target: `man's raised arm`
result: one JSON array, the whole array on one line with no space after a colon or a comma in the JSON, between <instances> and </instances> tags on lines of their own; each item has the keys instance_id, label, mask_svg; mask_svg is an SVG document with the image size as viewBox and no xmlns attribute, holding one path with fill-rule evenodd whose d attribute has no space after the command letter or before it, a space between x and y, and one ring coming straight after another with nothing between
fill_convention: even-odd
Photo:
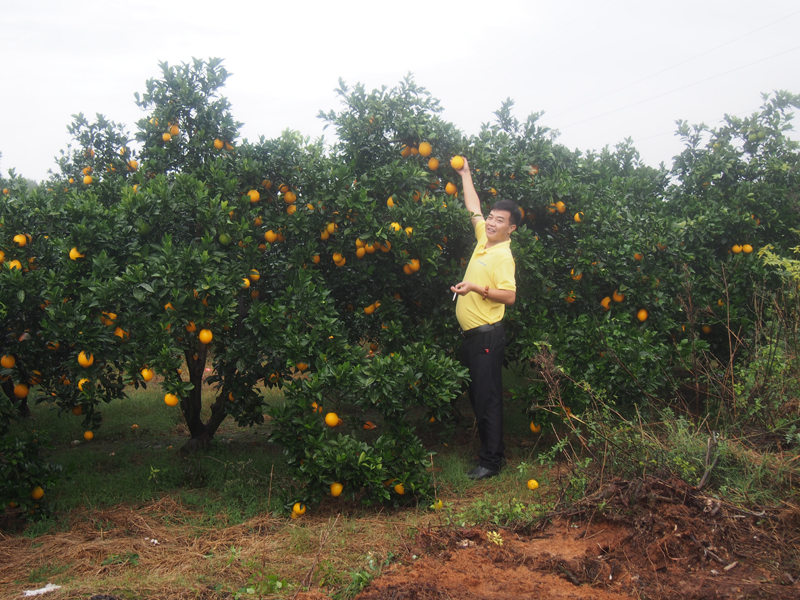
<instances>
[{"instance_id":1,"label":"man's raised arm","mask_svg":"<svg viewBox=\"0 0 800 600\"><path fill-rule=\"evenodd\" d=\"M469 210L472 215L471 220L474 226L477 221L484 219L482 215L480 201L474 186L468 163L466 158L464 158L464 166L456 172L461 176L464 196L464 201L465 207Z\"/></svg>"}]
</instances>

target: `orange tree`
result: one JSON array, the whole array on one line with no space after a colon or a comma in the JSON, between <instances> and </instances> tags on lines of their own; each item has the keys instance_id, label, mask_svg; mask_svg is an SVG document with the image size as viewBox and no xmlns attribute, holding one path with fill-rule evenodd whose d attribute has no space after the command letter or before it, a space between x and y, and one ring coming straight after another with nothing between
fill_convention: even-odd
<instances>
[{"instance_id":1,"label":"orange tree","mask_svg":"<svg viewBox=\"0 0 800 600\"><path fill-rule=\"evenodd\" d=\"M797 208L797 151L784 133L795 97L779 93L758 114L714 131L680 126L687 145L672 172L643 166L629 141L597 153L577 153L559 145L533 114L522 124L512 116L510 100L496 112L497 121L469 139L440 117L439 103L408 77L394 88L370 91L340 83L341 109L320 114L337 133L332 150L288 130L274 140L241 141L227 101L219 93L228 75L218 59L163 68L136 102L146 112L133 135L101 116L92 124L79 114L71 128L79 147L62 155L59 173L34 191L12 177L2 215L2 307L11 320L1 351L19 357L15 367L2 371L6 391L40 371L37 397L82 414L89 429L100 426L99 404L124 396L125 385L145 385L154 370L163 377L167 403L180 405L190 432L189 448L206 447L222 420L230 415L242 426L259 422L271 411L274 440L282 445L303 499L314 500L327 491L360 496L365 501L404 501L427 490L427 455L414 430L449 418L450 404L466 374L453 359L458 336L449 286L460 280L474 243L450 159L459 153L469 157L478 191L486 207L499 196L517 201L526 213L512 244L517 263L518 301L508 314L509 360L528 360L547 344L566 377L559 410L579 408L590 395L632 404L677 388L693 355L707 350L730 361L731 337L722 336L723 324L743 340L755 330L748 300L759 286L774 290L777 281L745 247L790 246L792 217ZM285 402L267 408L260 386L282 386ZM201 419L202 384L213 386L210 417ZM522 393L536 405L548 391L534 380ZM15 231L32 236L14 246ZM5 403L7 415L22 405Z\"/></svg>"}]
</instances>

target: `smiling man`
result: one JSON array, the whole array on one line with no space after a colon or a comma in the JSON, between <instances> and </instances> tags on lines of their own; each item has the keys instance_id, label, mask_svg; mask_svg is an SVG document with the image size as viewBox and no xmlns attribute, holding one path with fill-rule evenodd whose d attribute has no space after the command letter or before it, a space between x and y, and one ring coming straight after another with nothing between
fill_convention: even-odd
<instances>
[{"instance_id":1,"label":"smiling man","mask_svg":"<svg viewBox=\"0 0 800 600\"><path fill-rule=\"evenodd\" d=\"M462 179L465 206L471 212L477 243L462 281L450 288L458 297L456 316L462 330L463 340L460 355L461 363L469 369L470 375L469 395L480 437L479 464L467 474L471 479L481 479L498 475L504 458L502 386L502 366L504 358L505 336L502 321L506 306L514 304L516 298L515 265L510 248L510 236L519 223L521 215L518 207L511 201L501 200L494 204L487 218L483 217L479 198L475 190L467 160L458 172Z\"/></svg>"}]
</instances>

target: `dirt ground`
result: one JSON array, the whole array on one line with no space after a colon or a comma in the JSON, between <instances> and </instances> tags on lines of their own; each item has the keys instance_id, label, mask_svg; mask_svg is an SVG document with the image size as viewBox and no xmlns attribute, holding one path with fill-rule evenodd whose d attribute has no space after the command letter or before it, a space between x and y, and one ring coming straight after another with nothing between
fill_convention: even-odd
<instances>
[{"instance_id":1,"label":"dirt ground","mask_svg":"<svg viewBox=\"0 0 800 600\"><path fill-rule=\"evenodd\" d=\"M235 597L228 582L247 582L256 564L267 573L280 573L290 584L289 590L244 598L342 598L343 584L325 583L324 564L342 573L351 567L344 555L362 556L373 552L384 559L390 549L394 560L356 597L360 600L533 599L651 600L738 599L800 599L800 510L794 507L756 512L728 505L694 490L681 481L649 479L629 481L616 480L558 513L512 529L462 528L442 525L437 517L420 522L413 512L361 516L340 514L332 500L299 523L264 515L238 525L203 528L184 523L186 508L169 496L145 506L119 506L78 515L72 527L33 539L0 533L0 598L22 598L22 591L40 587L26 582L27 574L49 568L46 580L65 584L63 589L43 597L55 600L86 598L101 600L222 599ZM389 531L406 531L397 547L383 549ZM300 580L308 591L298 589ZM330 535L331 543L320 541Z\"/></svg>"},{"instance_id":2,"label":"dirt ground","mask_svg":"<svg viewBox=\"0 0 800 600\"><path fill-rule=\"evenodd\" d=\"M428 529L417 534L415 551L420 557L415 563L388 569L356 598L360 600L418 600L535 598L540 600L564 598L602 600L639 599L800 598L798 551L800 547L800 513L796 509L759 513L744 511L695 494L684 483L655 481L615 482L544 525L537 524L516 532L479 529Z\"/></svg>"}]
</instances>

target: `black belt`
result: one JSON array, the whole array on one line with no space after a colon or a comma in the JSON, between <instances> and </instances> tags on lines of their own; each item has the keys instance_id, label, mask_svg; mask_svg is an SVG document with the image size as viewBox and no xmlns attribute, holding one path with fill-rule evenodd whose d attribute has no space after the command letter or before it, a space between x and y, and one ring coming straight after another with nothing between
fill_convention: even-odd
<instances>
[{"instance_id":1,"label":"black belt","mask_svg":"<svg viewBox=\"0 0 800 600\"><path fill-rule=\"evenodd\" d=\"M502 327L502 322L498 322L493 324L487 324L483 325L461 332L462 337L466 340L471 338L479 334L486 333L493 331L496 327Z\"/></svg>"}]
</instances>

